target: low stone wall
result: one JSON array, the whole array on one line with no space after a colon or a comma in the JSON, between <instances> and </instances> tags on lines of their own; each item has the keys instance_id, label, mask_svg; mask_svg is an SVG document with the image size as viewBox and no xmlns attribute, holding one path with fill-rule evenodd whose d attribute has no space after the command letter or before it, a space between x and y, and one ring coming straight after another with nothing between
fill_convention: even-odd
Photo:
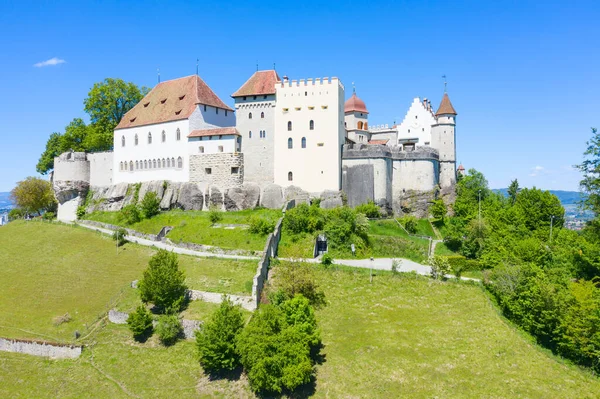
<instances>
[{"instance_id":1,"label":"low stone wall","mask_svg":"<svg viewBox=\"0 0 600 399\"><path fill-rule=\"evenodd\" d=\"M111 309L108 313L108 318L110 322L117 324L126 324L129 314L124 312L120 312L115 309Z\"/></svg>"},{"instance_id":2,"label":"low stone wall","mask_svg":"<svg viewBox=\"0 0 600 399\"><path fill-rule=\"evenodd\" d=\"M26 354L54 359L76 359L82 354L82 346L52 344L47 342L34 340L12 339L0 338L0 351Z\"/></svg>"},{"instance_id":3,"label":"low stone wall","mask_svg":"<svg viewBox=\"0 0 600 399\"><path fill-rule=\"evenodd\" d=\"M183 334L186 339L195 339L195 332L199 329L203 322L197 320L193 320L181 319L181 323L183 330ZM109 312L109 321L116 324L126 324L126 321L129 316L129 313L120 312L112 308ZM153 322L153 326L156 327L158 321L154 320Z\"/></svg>"},{"instance_id":4,"label":"low stone wall","mask_svg":"<svg viewBox=\"0 0 600 399\"><path fill-rule=\"evenodd\" d=\"M214 303L221 304L224 294L220 293L200 291L196 290L188 290L188 298L191 300L199 300L210 303ZM254 311L255 309L253 298L254 297L233 295L229 294L225 294L235 305L239 305L243 308L250 311Z\"/></svg>"}]
</instances>

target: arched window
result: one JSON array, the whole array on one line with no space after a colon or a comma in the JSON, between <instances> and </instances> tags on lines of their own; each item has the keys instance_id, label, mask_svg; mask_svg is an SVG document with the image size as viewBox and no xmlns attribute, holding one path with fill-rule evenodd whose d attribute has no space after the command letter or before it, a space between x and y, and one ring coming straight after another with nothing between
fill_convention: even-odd
<instances>
[{"instance_id":1,"label":"arched window","mask_svg":"<svg viewBox=\"0 0 600 399\"><path fill-rule=\"evenodd\" d=\"M134 143L137 147L138 144L138 135L136 134L135 136Z\"/></svg>"},{"instance_id":2,"label":"arched window","mask_svg":"<svg viewBox=\"0 0 600 399\"><path fill-rule=\"evenodd\" d=\"M288 181L293 181L293 174L290 170L290 172L288 172Z\"/></svg>"},{"instance_id":3,"label":"arched window","mask_svg":"<svg viewBox=\"0 0 600 399\"><path fill-rule=\"evenodd\" d=\"M250 112L248 116L249 119L252 119L252 113Z\"/></svg>"},{"instance_id":4,"label":"arched window","mask_svg":"<svg viewBox=\"0 0 600 399\"><path fill-rule=\"evenodd\" d=\"M249 138L252 138L252 133L253 132L249 131Z\"/></svg>"},{"instance_id":5,"label":"arched window","mask_svg":"<svg viewBox=\"0 0 600 399\"><path fill-rule=\"evenodd\" d=\"M363 123L364 122L360 121L358 123L358 129L361 130L363 129Z\"/></svg>"},{"instance_id":6,"label":"arched window","mask_svg":"<svg viewBox=\"0 0 600 399\"><path fill-rule=\"evenodd\" d=\"M167 168L168 166L170 169L171 165L170 160L169 158L166 159L167 164Z\"/></svg>"},{"instance_id":7,"label":"arched window","mask_svg":"<svg viewBox=\"0 0 600 399\"><path fill-rule=\"evenodd\" d=\"M133 167L134 167L133 161L130 161L130 171L133 171Z\"/></svg>"},{"instance_id":8,"label":"arched window","mask_svg":"<svg viewBox=\"0 0 600 399\"><path fill-rule=\"evenodd\" d=\"M223 152L223 146L218 146L218 150L219 152Z\"/></svg>"},{"instance_id":9,"label":"arched window","mask_svg":"<svg viewBox=\"0 0 600 399\"><path fill-rule=\"evenodd\" d=\"M153 168L157 168L157 163L155 159L153 161Z\"/></svg>"},{"instance_id":10,"label":"arched window","mask_svg":"<svg viewBox=\"0 0 600 399\"><path fill-rule=\"evenodd\" d=\"M181 133L179 128L177 128L176 133L176 140L179 141L180 141L181 135Z\"/></svg>"},{"instance_id":11,"label":"arched window","mask_svg":"<svg viewBox=\"0 0 600 399\"><path fill-rule=\"evenodd\" d=\"M144 169L147 169L148 167L147 162L148 161L144 160Z\"/></svg>"},{"instance_id":12,"label":"arched window","mask_svg":"<svg viewBox=\"0 0 600 399\"><path fill-rule=\"evenodd\" d=\"M137 171L139 168L139 161L136 161L135 168Z\"/></svg>"},{"instance_id":13,"label":"arched window","mask_svg":"<svg viewBox=\"0 0 600 399\"><path fill-rule=\"evenodd\" d=\"M309 128L310 130L314 130L314 121L312 120L310 120L309 124Z\"/></svg>"},{"instance_id":14,"label":"arched window","mask_svg":"<svg viewBox=\"0 0 600 399\"><path fill-rule=\"evenodd\" d=\"M166 162L164 158L162 160L162 168L165 168L166 166Z\"/></svg>"},{"instance_id":15,"label":"arched window","mask_svg":"<svg viewBox=\"0 0 600 399\"><path fill-rule=\"evenodd\" d=\"M126 137L122 136L122 141L121 139L122 147L125 147L125 138Z\"/></svg>"},{"instance_id":16,"label":"arched window","mask_svg":"<svg viewBox=\"0 0 600 399\"><path fill-rule=\"evenodd\" d=\"M200 146L199 148L199 152L202 153L204 153L204 146Z\"/></svg>"},{"instance_id":17,"label":"arched window","mask_svg":"<svg viewBox=\"0 0 600 399\"><path fill-rule=\"evenodd\" d=\"M176 163L175 165L175 159L173 156L171 159L171 163L172 167L175 167Z\"/></svg>"},{"instance_id":18,"label":"arched window","mask_svg":"<svg viewBox=\"0 0 600 399\"><path fill-rule=\"evenodd\" d=\"M177 163L177 167L181 169L182 167L183 169L183 161L181 157L178 157Z\"/></svg>"},{"instance_id":19,"label":"arched window","mask_svg":"<svg viewBox=\"0 0 600 399\"><path fill-rule=\"evenodd\" d=\"M162 142L165 142L166 140L166 134L164 130L162 132Z\"/></svg>"},{"instance_id":20,"label":"arched window","mask_svg":"<svg viewBox=\"0 0 600 399\"><path fill-rule=\"evenodd\" d=\"M293 142L292 138L288 138L288 149L292 149L293 147Z\"/></svg>"},{"instance_id":21,"label":"arched window","mask_svg":"<svg viewBox=\"0 0 600 399\"><path fill-rule=\"evenodd\" d=\"M261 112L261 119L264 119L264 112Z\"/></svg>"},{"instance_id":22,"label":"arched window","mask_svg":"<svg viewBox=\"0 0 600 399\"><path fill-rule=\"evenodd\" d=\"M364 130L368 130L368 123L366 122L364 122Z\"/></svg>"},{"instance_id":23,"label":"arched window","mask_svg":"<svg viewBox=\"0 0 600 399\"><path fill-rule=\"evenodd\" d=\"M120 170L123 170L123 162L120 162Z\"/></svg>"},{"instance_id":24,"label":"arched window","mask_svg":"<svg viewBox=\"0 0 600 399\"><path fill-rule=\"evenodd\" d=\"M292 131L292 122L290 121L289 120L287 125L288 131Z\"/></svg>"},{"instance_id":25,"label":"arched window","mask_svg":"<svg viewBox=\"0 0 600 399\"><path fill-rule=\"evenodd\" d=\"M301 146L302 148L306 148L306 139L304 136L301 141Z\"/></svg>"},{"instance_id":26,"label":"arched window","mask_svg":"<svg viewBox=\"0 0 600 399\"><path fill-rule=\"evenodd\" d=\"M150 131L148 134L148 144L151 144L152 142L152 135Z\"/></svg>"}]
</instances>

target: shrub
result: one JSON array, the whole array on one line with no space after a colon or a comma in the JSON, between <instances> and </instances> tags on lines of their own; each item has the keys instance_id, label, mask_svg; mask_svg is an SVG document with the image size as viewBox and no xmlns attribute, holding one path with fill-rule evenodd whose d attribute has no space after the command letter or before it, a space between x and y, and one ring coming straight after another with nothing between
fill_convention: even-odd
<instances>
[{"instance_id":1,"label":"shrub","mask_svg":"<svg viewBox=\"0 0 600 399\"><path fill-rule=\"evenodd\" d=\"M156 332L158 336L160 341L163 345L168 346L172 345L177 342L177 341L183 333L183 329L180 321L176 315L163 315L159 317Z\"/></svg>"},{"instance_id":2,"label":"shrub","mask_svg":"<svg viewBox=\"0 0 600 399\"><path fill-rule=\"evenodd\" d=\"M82 205L79 205L76 212L77 219L80 219L84 217L86 213L86 207Z\"/></svg>"},{"instance_id":3,"label":"shrub","mask_svg":"<svg viewBox=\"0 0 600 399\"><path fill-rule=\"evenodd\" d=\"M443 279L445 275L450 272L450 266L447 259L441 256L434 256L436 255L430 257L428 262L431 267L431 276L435 279Z\"/></svg>"},{"instance_id":4,"label":"shrub","mask_svg":"<svg viewBox=\"0 0 600 399\"><path fill-rule=\"evenodd\" d=\"M135 311L130 314L127 320L128 327L133 334L134 339L141 342L145 341L152 333L153 326L152 322L152 318L150 313L144 305L139 305Z\"/></svg>"},{"instance_id":5,"label":"shrub","mask_svg":"<svg viewBox=\"0 0 600 399\"><path fill-rule=\"evenodd\" d=\"M273 232L275 226L273 222L257 216L252 216L249 220L249 232L253 234L266 235Z\"/></svg>"},{"instance_id":6,"label":"shrub","mask_svg":"<svg viewBox=\"0 0 600 399\"><path fill-rule=\"evenodd\" d=\"M379 207L372 201L367 202L369 203L359 205L355 209L356 212L361 213L365 215L369 218L378 218L381 216Z\"/></svg>"},{"instance_id":7,"label":"shrub","mask_svg":"<svg viewBox=\"0 0 600 399\"><path fill-rule=\"evenodd\" d=\"M54 212L48 211L43 214L43 219L46 220L54 220L56 218L56 214Z\"/></svg>"},{"instance_id":8,"label":"shrub","mask_svg":"<svg viewBox=\"0 0 600 399\"><path fill-rule=\"evenodd\" d=\"M144 196L140 204L140 210L142 218L150 218L160 213L160 200L155 192L148 191Z\"/></svg>"},{"instance_id":9,"label":"shrub","mask_svg":"<svg viewBox=\"0 0 600 399\"><path fill-rule=\"evenodd\" d=\"M404 228L411 234L415 234L417 231L417 227L418 223L417 220L414 216L405 216L403 220Z\"/></svg>"},{"instance_id":10,"label":"shrub","mask_svg":"<svg viewBox=\"0 0 600 399\"><path fill-rule=\"evenodd\" d=\"M437 219L443 221L447 213L447 208L443 200L440 199L433 202L432 206L430 208L431 213L435 219Z\"/></svg>"},{"instance_id":11,"label":"shrub","mask_svg":"<svg viewBox=\"0 0 600 399\"><path fill-rule=\"evenodd\" d=\"M285 389L292 391L301 385L309 382L314 373L313 364L310 354L309 338L305 330L306 325L302 325L303 318L299 318L299 325L289 324L288 315L277 306L269 305L263 305L253 316L249 324L238 337L237 348L240 354L242 364L246 372L251 388L256 392L275 392L280 393ZM293 324L294 318L290 317ZM291 316L296 312L290 312Z\"/></svg>"},{"instance_id":12,"label":"shrub","mask_svg":"<svg viewBox=\"0 0 600 399\"><path fill-rule=\"evenodd\" d=\"M114 231L112 236L113 240L117 241L117 246L121 246L127 243L126 235L128 234L126 229L122 228L120 228Z\"/></svg>"},{"instance_id":13,"label":"shrub","mask_svg":"<svg viewBox=\"0 0 600 399\"><path fill-rule=\"evenodd\" d=\"M141 220L141 217L139 209L136 204L130 204L123 207L119 213L118 218L124 222L125 224L130 225L137 223Z\"/></svg>"},{"instance_id":14,"label":"shrub","mask_svg":"<svg viewBox=\"0 0 600 399\"><path fill-rule=\"evenodd\" d=\"M244 327L244 321L240 306L234 306L230 299L225 298L221 304L218 310L213 313L210 320L202 326L201 330L196 333L196 343L198 351L200 363L206 372L212 373L224 370L234 370L240 363L239 355L235 347L237 337Z\"/></svg>"},{"instance_id":15,"label":"shrub","mask_svg":"<svg viewBox=\"0 0 600 399\"><path fill-rule=\"evenodd\" d=\"M321 264L327 267L333 264L333 258L330 254L326 253L322 256L321 263Z\"/></svg>"},{"instance_id":16,"label":"shrub","mask_svg":"<svg viewBox=\"0 0 600 399\"><path fill-rule=\"evenodd\" d=\"M392 274L398 274L398 269L400 265L400 261L396 259L395 258L392 262L392 264L391 268Z\"/></svg>"},{"instance_id":17,"label":"shrub","mask_svg":"<svg viewBox=\"0 0 600 399\"><path fill-rule=\"evenodd\" d=\"M19 208L14 208L10 210L8 214L9 220L12 220L21 219L25 217L26 213L23 209Z\"/></svg>"},{"instance_id":18,"label":"shrub","mask_svg":"<svg viewBox=\"0 0 600 399\"><path fill-rule=\"evenodd\" d=\"M298 293L307 298L312 305L317 307L325 305L325 295L316 282L313 270L311 266L300 262L282 261L276 269L275 285L276 291L280 290L280 294L274 294L271 299L274 304L279 304L284 300L288 300L294 298Z\"/></svg>"},{"instance_id":19,"label":"shrub","mask_svg":"<svg viewBox=\"0 0 600 399\"><path fill-rule=\"evenodd\" d=\"M217 209L213 207L213 208L210 209L208 215L210 221L213 225L218 222L222 220L223 216L221 212Z\"/></svg>"},{"instance_id":20,"label":"shrub","mask_svg":"<svg viewBox=\"0 0 600 399\"><path fill-rule=\"evenodd\" d=\"M157 306L164 312L168 313L180 311L185 301L187 290L185 283L185 275L178 267L178 259L176 254L165 250L159 250L149 261L148 267L144 272L143 277L139 283L139 288L141 300L146 303L150 302Z\"/></svg>"}]
</instances>

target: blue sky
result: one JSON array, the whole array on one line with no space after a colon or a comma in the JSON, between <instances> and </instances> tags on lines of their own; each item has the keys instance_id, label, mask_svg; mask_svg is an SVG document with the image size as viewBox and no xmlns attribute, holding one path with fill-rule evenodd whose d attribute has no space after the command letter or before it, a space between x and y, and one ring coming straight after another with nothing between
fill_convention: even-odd
<instances>
[{"instance_id":1,"label":"blue sky","mask_svg":"<svg viewBox=\"0 0 600 399\"><path fill-rule=\"evenodd\" d=\"M50 133L63 130L73 117L84 117L83 100L93 83L112 76L151 87L157 82L157 67L163 80L195 73L196 58L200 58L200 75L226 103L232 104L230 96L257 68L269 69L275 61L278 72L293 79L337 75L345 85L347 98L351 93L352 81L370 111L370 124L401 122L414 96L430 98L436 107L443 93L442 74L448 77L448 93L458 113L457 136L458 161L484 172L492 188L506 187L512 178L518 178L522 186L576 190L581 176L570 167L580 161L592 126L600 126L600 91L598 23L600 12L599 1L524 1L420 1L236 2L168 1L124 2L33 2L0 0L0 120L2 127L0 150L0 191L9 191L19 179L35 174L35 166ZM46 66L33 65L55 58L65 62Z\"/></svg>"}]
</instances>

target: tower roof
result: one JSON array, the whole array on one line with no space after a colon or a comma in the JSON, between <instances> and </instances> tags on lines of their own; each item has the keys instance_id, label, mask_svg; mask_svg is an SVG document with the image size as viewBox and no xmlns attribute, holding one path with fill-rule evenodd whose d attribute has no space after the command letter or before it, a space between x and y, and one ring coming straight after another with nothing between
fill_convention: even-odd
<instances>
[{"instance_id":1,"label":"tower roof","mask_svg":"<svg viewBox=\"0 0 600 399\"><path fill-rule=\"evenodd\" d=\"M450 101L449 97L447 93L444 93L444 95L441 102L439 107L435 115L438 116L438 115L447 114L457 115L457 114Z\"/></svg>"},{"instance_id":2,"label":"tower roof","mask_svg":"<svg viewBox=\"0 0 600 399\"><path fill-rule=\"evenodd\" d=\"M186 119L193 113L197 105L201 104L232 111L212 90L198 75L192 75L186 77L165 81L158 84L136 105L126 113L115 129L120 129Z\"/></svg>"},{"instance_id":3,"label":"tower roof","mask_svg":"<svg viewBox=\"0 0 600 399\"><path fill-rule=\"evenodd\" d=\"M345 102L344 107L344 111L345 113L352 112L360 112L368 114L368 112L365 103L355 94L357 93L353 93L353 95Z\"/></svg>"},{"instance_id":4,"label":"tower roof","mask_svg":"<svg viewBox=\"0 0 600 399\"><path fill-rule=\"evenodd\" d=\"M275 70L266 70L264 71L256 71L236 92L231 95L232 98L244 96L276 94L275 84L281 80Z\"/></svg>"},{"instance_id":5,"label":"tower roof","mask_svg":"<svg viewBox=\"0 0 600 399\"><path fill-rule=\"evenodd\" d=\"M463 165L461 164L460 164L457 170L462 171L466 170L465 169Z\"/></svg>"}]
</instances>

